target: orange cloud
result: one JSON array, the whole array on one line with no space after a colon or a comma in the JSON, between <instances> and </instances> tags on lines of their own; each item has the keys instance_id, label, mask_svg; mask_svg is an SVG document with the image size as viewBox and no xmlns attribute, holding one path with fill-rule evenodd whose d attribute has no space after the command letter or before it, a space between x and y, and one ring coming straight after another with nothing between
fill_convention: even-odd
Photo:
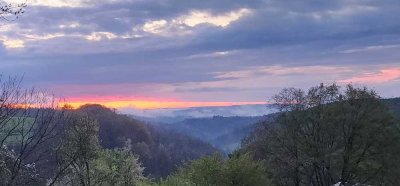
<instances>
[{"instance_id":1,"label":"orange cloud","mask_svg":"<svg viewBox=\"0 0 400 186\"><path fill-rule=\"evenodd\" d=\"M230 106L234 105L255 104L265 104L265 102L194 102L190 101L168 100L161 100L145 98L139 99L124 99L118 98L114 99L111 97L107 97L103 98L73 98L60 104L60 106L68 105L74 108L78 108L83 105L88 104L100 104L110 108L114 108L118 109L123 108L151 109L166 108L184 108L194 107L217 106Z\"/></svg>"},{"instance_id":2,"label":"orange cloud","mask_svg":"<svg viewBox=\"0 0 400 186\"><path fill-rule=\"evenodd\" d=\"M388 69L383 69L376 73L366 73L362 75L339 81L339 82L344 83L382 83L391 81L396 80L400 78L400 68L386 68Z\"/></svg>"}]
</instances>

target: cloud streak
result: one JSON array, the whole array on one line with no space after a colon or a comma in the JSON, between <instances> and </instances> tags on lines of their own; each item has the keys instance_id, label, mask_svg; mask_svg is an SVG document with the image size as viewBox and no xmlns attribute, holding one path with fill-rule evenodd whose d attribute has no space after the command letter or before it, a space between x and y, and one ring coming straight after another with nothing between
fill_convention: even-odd
<instances>
[{"instance_id":1,"label":"cloud streak","mask_svg":"<svg viewBox=\"0 0 400 186\"><path fill-rule=\"evenodd\" d=\"M353 77L348 79L342 80L339 82L344 83L359 83L368 84L385 83L398 80L399 78L400 80L400 68L389 68L385 69L379 70L379 72L372 72L361 74L363 75Z\"/></svg>"}]
</instances>

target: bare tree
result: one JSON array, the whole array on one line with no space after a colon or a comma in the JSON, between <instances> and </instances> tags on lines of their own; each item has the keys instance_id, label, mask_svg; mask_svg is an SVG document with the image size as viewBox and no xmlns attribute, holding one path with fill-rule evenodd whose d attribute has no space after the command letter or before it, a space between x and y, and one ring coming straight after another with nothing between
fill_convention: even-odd
<instances>
[{"instance_id":1,"label":"bare tree","mask_svg":"<svg viewBox=\"0 0 400 186\"><path fill-rule=\"evenodd\" d=\"M20 17L19 16L25 13L25 9L27 5L26 2L17 4L13 3L9 3L4 1L5 0L0 0L0 18L4 21L11 21L16 19Z\"/></svg>"},{"instance_id":2,"label":"bare tree","mask_svg":"<svg viewBox=\"0 0 400 186\"><path fill-rule=\"evenodd\" d=\"M65 118L65 112L57 108L57 104L53 96L37 90L33 88L29 89L25 89L21 87L22 78L14 77L3 78L3 76L0 80L0 143L2 152L6 152L11 156L4 156L0 157L6 166L2 167L7 170L7 175L2 175L2 181L8 185L26 184L25 181L35 180L34 178L24 175L28 170L35 171L35 166L46 158L45 157L52 150L51 146L59 140L55 140L62 130L62 126ZM32 174L34 177L36 174Z\"/></svg>"}]
</instances>

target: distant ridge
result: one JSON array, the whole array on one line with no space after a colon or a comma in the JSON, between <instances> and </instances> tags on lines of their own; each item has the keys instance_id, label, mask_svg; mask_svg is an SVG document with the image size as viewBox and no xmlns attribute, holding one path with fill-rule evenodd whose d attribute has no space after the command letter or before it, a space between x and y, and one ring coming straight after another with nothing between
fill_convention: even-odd
<instances>
[{"instance_id":1,"label":"distant ridge","mask_svg":"<svg viewBox=\"0 0 400 186\"><path fill-rule=\"evenodd\" d=\"M223 106L201 107L196 107L180 109L151 109L147 110L131 109L121 109L120 112L136 116L140 118L158 118L164 120L168 118L179 118L183 119L194 118L201 118L217 116L231 117L234 116L260 116L267 115L273 113L277 111L273 105L265 104L255 104L253 105L243 105Z\"/></svg>"}]
</instances>

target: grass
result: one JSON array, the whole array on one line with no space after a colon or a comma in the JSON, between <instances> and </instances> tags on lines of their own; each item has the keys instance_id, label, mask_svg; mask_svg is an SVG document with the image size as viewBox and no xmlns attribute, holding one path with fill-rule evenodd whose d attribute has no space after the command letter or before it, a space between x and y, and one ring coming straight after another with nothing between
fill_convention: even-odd
<instances>
[{"instance_id":1,"label":"grass","mask_svg":"<svg viewBox=\"0 0 400 186\"><path fill-rule=\"evenodd\" d=\"M8 135L9 135L6 140L5 143L6 145L13 144L20 142L22 139L22 135L20 134L27 134L27 133L32 126L34 122L34 118L26 117L14 117L10 119L4 124L5 123L0 124L0 138L1 140L7 136ZM29 135L28 134L25 138L29 137Z\"/></svg>"}]
</instances>

